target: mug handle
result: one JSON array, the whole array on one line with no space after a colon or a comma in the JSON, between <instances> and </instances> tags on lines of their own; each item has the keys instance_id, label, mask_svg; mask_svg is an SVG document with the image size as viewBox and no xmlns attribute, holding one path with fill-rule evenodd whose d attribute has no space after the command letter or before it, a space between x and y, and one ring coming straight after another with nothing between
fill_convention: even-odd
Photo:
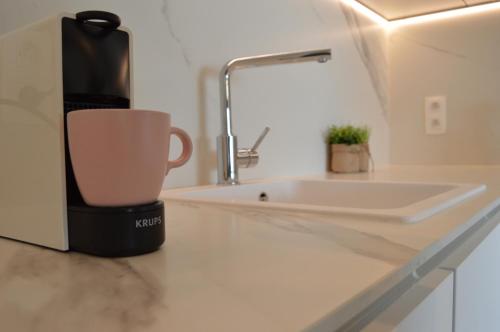
<instances>
[{"instance_id":1,"label":"mug handle","mask_svg":"<svg viewBox=\"0 0 500 332\"><path fill-rule=\"evenodd\" d=\"M177 136L181 140L182 146L182 152L180 156L176 159L172 161L169 160L167 166L167 174L170 169L179 167L183 165L190 159L192 152L193 147L192 142L188 134L183 130L179 128L175 127L171 127L170 134Z\"/></svg>"}]
</instances>

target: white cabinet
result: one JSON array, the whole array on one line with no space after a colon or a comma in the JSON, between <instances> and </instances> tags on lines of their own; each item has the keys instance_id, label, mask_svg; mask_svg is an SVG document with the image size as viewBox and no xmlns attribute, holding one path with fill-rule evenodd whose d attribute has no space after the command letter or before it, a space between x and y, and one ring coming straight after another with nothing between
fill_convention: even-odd
<instances>
[{"instance_id":1,"label":"white cabinet","mask_svg":"<svg viewBox=\"0 0 500 332\"><path fill-rule=\"evenodd\" d=\"M473 331L484 332L500 332L500 227L496 221L481 229L464 245L459 248L442 266L455 272L455 332L469 332Z\"/></svg>"},{"instance_id":2,"label":"white cabinet","mask_svg":"<svg viewBox=\"0 0 500 332\"><path fill-rule=\"evenodd\" d=\"M363 332L460 332L500 332L500 213L493 218L482 225L469 237L454 250L439 266L424 277L407 291L364 328Z\"/></svg>"},{"instance_id":3,"label":"white cabinet","mask_svg":"<svg viewBox=\"0 0 500 332\"><path fill-rule=\"evenodd\" d=\"M361 331L365 332L434 332L452 332L453 324L453 272L437 269L428 274L412 287L393 303L374 320Z\"/></svg>"}]
</instances>

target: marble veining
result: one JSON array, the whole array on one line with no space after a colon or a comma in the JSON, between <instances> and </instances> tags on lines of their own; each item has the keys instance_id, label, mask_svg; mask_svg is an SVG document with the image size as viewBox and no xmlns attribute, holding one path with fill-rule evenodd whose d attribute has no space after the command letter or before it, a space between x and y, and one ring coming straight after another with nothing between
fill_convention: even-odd
<instances>
[{"instance_id":1,"label":"marble veining","mask_svg":"<svg viewBox=\"0 0 500 332\"><path fill-rule=\"evenodd\" d=\"M465 60L469 58L464 54L457 52L441 47L432 44L428 42L421 41L414 38L407 34L401 33L393 33L391 36L391 40L394 38L399 38L411 43L437 52L457 58Z\"/></svg>"},{"instance_id":2,"label":"marble veining","mask_svg":"<svg viewBox=\"0 0 500 332\"><path fill-rule=\"evenodd\" d=\"M26 87L22 89L17 96L17 100L15 99L2 98L4 94L3 90L0 94L0 115L4 112L13 112L20 111L25 112L48 125L56 133L58 129L58 119L55 119L49 115L45 114L40 110L40 106L46 99L46 97L53 95L55 88L53 85L48 91L41 91L35 87Z\"/></svg>"},{"instance_id":3,"label":"marble veining","mask_svg":"<svg viewBox=\"0 0 500 332\"><path fill-rule=\"evenodd\" d=\"M324 24L328 23L326 19L323 17L322 12L318 7L317 3L321 0L314 0L310 2L311 6L309 7L313 10L312 11L317 19L317 20L323 24Z\"/></svg>"},{"instance_id":4,"label":"marble veining","mask_svg":"<svg viewBox=\"0 0 500 332\"><path fill-rule=\"evenodd\" d=\"M335 225L329 224L325 228L325 224L332 220L332 217L316 216L313 218L307 214L284 214L279 212L275 213L256 209L250 213L240 212L239 213L255 220L255 222L261 222L273 227L290 232L295 232L312 236L335 243L359 255L382 261L395 266L401 264L418 253L418 249L413 248L409 246L394 242L383 236L348 228L340 225ZM225 208L226 211L237 212L238 208ZM284 215L286 218L279 217Z\"/></svg>"},{"instance_id":5,"label":"marble veining","mask_svg":"<svg viewBox=\"0 0 500 332\"><path fill-rule=\"evenodd\" d=\"M356 48L361 59L367 70L373 86L375 90L385 117L387 120L389 109L388 65L387 52L387 36L385 30L367 18L362 16L351 7L340 1L340 6L347 22Z\"/></svg>"},{"instance_id":6,"label":"marble veining","mask_svg":"<svg viewBox=\"0 0 500 332\"><path fill-rule=\"evenodd\" d=\"M0 293L3 303L0 304L0 317L2 322L12 324L12 331L60 331L94 327L100 331L136 331L155 325L155 318L159 311L169 310L163 302L165 290L160 282L146 270L139 271L124 259L101 259L73 253L60 253L52 250L29 246L19 243L11 243L18 248L8 257L1 258L4 262L0 275ZM68 312L74 312L80 314L65 314ZM53 329L55 321L57 328Z\"/></svg>"},{"instance_id":7,"label":"marble veining","mask_svg":"<svg viewBox=\"0 0 500 332\"><path fill-rule=\"evenodd\" d=\"M189 57L185 48L184 47L180 38L176 32L173 26L171 17L170 16L170 11L169 0L162 0L161 12L164 19L167 25L168 31L171 37L176 43L180 51L185 62L188 67L191 66L191 61Z\"/></svg>"}]
</instances>

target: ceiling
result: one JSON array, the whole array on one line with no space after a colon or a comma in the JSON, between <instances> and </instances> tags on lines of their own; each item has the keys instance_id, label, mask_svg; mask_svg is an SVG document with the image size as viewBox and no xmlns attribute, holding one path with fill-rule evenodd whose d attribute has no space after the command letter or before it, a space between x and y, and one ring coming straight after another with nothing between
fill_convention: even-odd
<instances>
[{"instance_id":1,"label":"ceiling","mask_svg":"<svg viewBox=\"0 0 500 332\"><path fill-rule=\"evenodd\" d=\"M476 5L494 2L498 2L499 1L485 0L356 0L359 2L374 11L388 20L393 20L415 16L455 9L468 7Z\"/></svg>"}]
</instances>

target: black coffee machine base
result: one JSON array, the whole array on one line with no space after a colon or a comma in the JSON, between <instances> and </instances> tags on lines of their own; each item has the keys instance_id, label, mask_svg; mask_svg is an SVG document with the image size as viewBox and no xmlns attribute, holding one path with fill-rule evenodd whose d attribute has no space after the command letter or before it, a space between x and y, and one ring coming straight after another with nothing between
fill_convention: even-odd
<instances>
[{"instance_id":1,"label":"black coffee machine base","mask_svg":"<svg viewBox=\"0 0 500 332\"><path fill-rule=\"evenodd\" d=\"M122 257L140 255L158 250L165 240L165 228L164 205L162 201L157 201L151 204L121 207L68 206L68 233L70 250L103 257Z\"/></svg>"}]
</instances>

